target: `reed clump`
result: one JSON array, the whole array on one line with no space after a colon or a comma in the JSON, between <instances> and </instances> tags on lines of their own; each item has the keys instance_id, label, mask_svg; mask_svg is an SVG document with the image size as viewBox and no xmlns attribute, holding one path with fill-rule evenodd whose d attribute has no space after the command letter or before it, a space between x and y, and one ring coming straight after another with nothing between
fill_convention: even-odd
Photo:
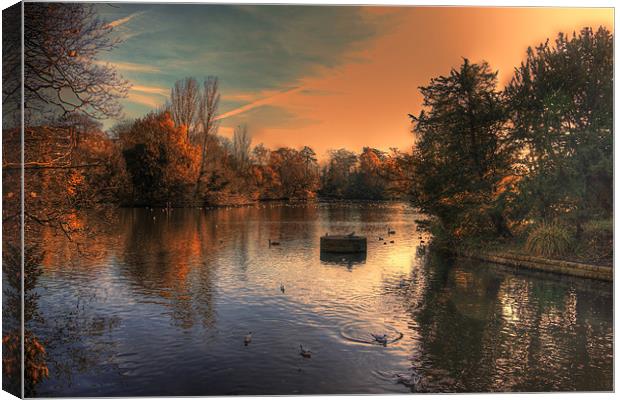
<instances>
[{"instance_id":1,"label":"reed clump","mask_svg":"<svg viewBox=\"0 0 620 400\"><path fill-rule=\"evenodd\" d=\"M566 256L570 251L572 244L571 234L566 227L556 223L542 223L531 230L527 238L525 245L526 250L532 254L545 257L560 256Z\"/></svg>"}]
</instances>

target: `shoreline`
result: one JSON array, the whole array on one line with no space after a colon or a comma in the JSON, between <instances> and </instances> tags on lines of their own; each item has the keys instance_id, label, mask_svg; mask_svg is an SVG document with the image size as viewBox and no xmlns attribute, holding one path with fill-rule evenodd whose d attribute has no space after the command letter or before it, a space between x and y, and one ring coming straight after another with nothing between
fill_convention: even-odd
<instances>
[{"instance_id":1,"label":"shoreline","mask_svg":"<svg viewBox=\"0 0 620 400\"><path fill-rule=\"evenodd\" d=\"M614 270L612 266L605 266L574 262L508 253L504 252L499 253L466 251L454 253L457 257L474 259L491 263L509 266L518 269L524 269L541 271L573 276L584 278L613 282L613 274Z\"/></svg>"},{"instance_id":2,"label":"shoreline","mask_svg":"<svg viewBox=\"0 0 620 400\"><path fill-rule=\"evenodd\" d=\"M233 201L193 204L191 202L181 203L172 203L171 208L192 209L211 209L226 208L249 207L261 204L276 203L298 204L309 203L369 203L384 202L388 203L393 202L410 202L405 199L339 199L331 197L321 197L318 196L309 198L269 198L246 201ZM166 204L118 204L117 208L166 208ZM114 205L113 203L103 203L101 204Z\"/></svg>"}]
</instances>

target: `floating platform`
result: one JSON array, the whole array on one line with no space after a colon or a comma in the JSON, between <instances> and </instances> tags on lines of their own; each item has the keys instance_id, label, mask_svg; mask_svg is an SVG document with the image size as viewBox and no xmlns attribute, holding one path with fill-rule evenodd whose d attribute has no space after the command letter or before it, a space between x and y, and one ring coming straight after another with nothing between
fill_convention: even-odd
<instances>
[{"instance_id":1,"label":"floating platform","mask_svg":"<svg viewBox=\"0 0 620 400\"><path fill-rule=\"evenodd\" d=\"M320 248L321 252L330 253L366 253L367 249L367 238L362 236L338 235L327 235L320 238Z\"/></svg>"}]
</instances>

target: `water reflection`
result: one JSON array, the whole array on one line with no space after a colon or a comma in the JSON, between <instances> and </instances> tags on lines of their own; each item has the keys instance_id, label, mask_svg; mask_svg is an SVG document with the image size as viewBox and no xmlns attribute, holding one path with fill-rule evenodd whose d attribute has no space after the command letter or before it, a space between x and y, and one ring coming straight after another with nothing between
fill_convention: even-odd
<instances>
[{"instance_id":1,"label":"water reflection","mask_svg":"<svg viewBox=\"0 0 620 400\"><path fill-rule=\"evenodd\" d=\"M468 261L458 261L434 258L427 266L440 276L430 285L435 287L427 292L426 306L417 314L420 325L422 352L414 361L413 369L424 372L422 382L415 390L428 391L519 391L612 390L612 376L609 368L612 363L612 300L610 285L598 282L572 279L539 273L514 274L514 270L494 265L482 265ZM594 341L597 350L589 353L586 349L586 342L591 346ZM444 335L447 330L459 327L457 335ZM588 332L594 323L596 332Z\"/></svg>"},{"instance_id":2,"label":"water reflection","mask_svg":"<svg viewBox=\"0 0 620 400\"><path fill-rule=\"evenodd\" d=\"M365 252L361 253L337 253L323 252L323 250L320 254L320 259L323 263L328 264L341 265L345 266L350 269L357 264L361 264L365 263L367 256Z\"/></svg>"},{"instance_id":3,"label":"water reflection","mask_svg":"<svg viewBox=\"0 0 620 400\"><path fill-rule=\"evenodd\" d=\"M208 210L183 210L139 209L121 210L106 219L116 222L83 242L94 254L83 258L57 235L44 236L43 272L37 284L39 320L33 324L33 332L45 342L50 376L37 384L38 396L274 394L360 393L472 391L612 390L612 289L607 283L530 273L465 261L455 261L438 254L416 252L421 240L414 221L421 217L407 205L395 203L286 205L271 203L255 207ZM354 231L369 237L367 257L327 257L319 251L319 237L326 232L335 234ZM396 232L387 244L380 240L389 225ZM299 344L314 351L311 359L299 356ZM390 337L385 347L373 340L371 333ZM252 344L244 346L243 339L249 330L253 332ZM84 215L86 225L97 226L97 219ZM280 246L269 246L268 239L280 241Z\"/></svg>"}]
</instances>

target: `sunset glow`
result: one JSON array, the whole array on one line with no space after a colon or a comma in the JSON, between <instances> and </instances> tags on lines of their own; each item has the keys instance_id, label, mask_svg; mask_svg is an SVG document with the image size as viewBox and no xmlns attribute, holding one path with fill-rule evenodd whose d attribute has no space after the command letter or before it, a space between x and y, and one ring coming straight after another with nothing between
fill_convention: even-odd
<instances>
[{"instance_id":1,"label":"sunset glow","mask_svg":"<svg viewBox=\"0 0 620 400\"><path fill-rule=\"evenodd\" d=\"M465 57L475 62L485 60L498 72L501 86L509 81L513 70L524 58L526 49L555 36L559 32L573 33L585 26L605 26L613 32L613 10L608 8L490 8L434 7L266 7L186 5L180 6L121 4L116 8L101 5L100 11L126 41L106 56L134 86L125 102L126 116L135 117L164 102L173 82L184 77L214 75L220 77L222 90L220 135L230 136L235 126L246 123L255 144L262 142L269 147L311 145L322 159L327 149L345 147L358 151L366 144L386 150L390 147L409 148L413 142L407 113L418 113L421 106L421 97L417 88L428 83L430 77L447 73Z\"/></svg>"}]
</instances>

